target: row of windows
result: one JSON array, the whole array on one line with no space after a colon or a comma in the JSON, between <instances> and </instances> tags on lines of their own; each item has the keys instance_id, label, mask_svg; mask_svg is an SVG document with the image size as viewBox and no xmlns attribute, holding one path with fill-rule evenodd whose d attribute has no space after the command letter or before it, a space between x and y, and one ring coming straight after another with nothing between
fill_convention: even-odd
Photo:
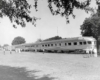
<instances>
[{"instance_id":1,"label":"row of windows","mask_svg":"<svg viewBox=\"0 0 100 80\"><path fill-rule=\"evenodd\" d=\"M41 46L43 47L46 46L44 47L51 46L57 46L57 45L61 46L61 43L57 44L46 44ZM85 42L79 42L79 45L82 45L91 44L91 41L87 41L89 42L83 41ZM68 42L70 43L64 43L65 46L69 45L70 47L72 44L77 45L78 45L78 42L73 42L75 43Z\"/></svg>"},{"instance_id":2,"label":"row of windows","mask_svg":"<svg viewBox=\"0 0 100 80\"><path fill-rule=\"evenodd\" d=\"M91 44L93 42L89 41L86 42L87 41L85 41L83 42L75 42L63 43L63 45L68 46L67 45L69 46L74 45L82 45ZM42 47L46 47L53 46L58 46L56 45L62 46L62 44L61 43L56 43L58 44L54 43L56 44L43 44ZM38 45L33 45L31 46L25 46L28 47L38 47Z\"/></svg>"}]
</instances>

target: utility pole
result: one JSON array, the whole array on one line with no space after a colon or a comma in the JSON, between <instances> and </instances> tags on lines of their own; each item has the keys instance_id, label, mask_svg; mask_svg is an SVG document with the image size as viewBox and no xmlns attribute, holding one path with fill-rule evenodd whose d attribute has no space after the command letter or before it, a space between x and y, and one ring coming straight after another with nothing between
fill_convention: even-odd
<instances>
[{"instance_id":1,"label":"utility pole","mask_svg":"<svg viewBox=\"0 0 100 80\"><path fill-rule=\"evenodd\" d=\"M41 33L39 37L40 37L41 40Z\"/></svg>"},{"instance_id":2,"label":"utility pole","mask_svg":"<svg viewBox=\"0 0 100 80\"><path fill-rule=\"evenodd\" d=\"M58 25L57 27L57 37L58 35Z\"/></svg>"}]
</instances>

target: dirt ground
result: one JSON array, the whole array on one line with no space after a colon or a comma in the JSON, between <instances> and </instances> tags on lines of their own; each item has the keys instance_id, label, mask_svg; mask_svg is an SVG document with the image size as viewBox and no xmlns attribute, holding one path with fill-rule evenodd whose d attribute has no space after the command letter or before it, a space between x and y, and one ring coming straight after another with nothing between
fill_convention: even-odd
<instances>
[{"instance_id":1,"label":"dirt ground","mask_svg":"<svg viewBox=\"0 0 100 80\"><path fill-rule=\"evenodd\" d=\"M34 79L32 80L36 79L37 79L37 80L42 78L46 76L47 77L52 79L50 80L100 80L100 57L94 58L95 57L90 57L88 58L86 54L70 54L54 53L36 53L38 52L32 53L14 53L14 51L11 55L9 52L6 52L4 55L3 52L0 52L0 65L2 66L6 66L18 68L22 68L24 67L28 75L28 77L34 77Z\"/></svg>"}]
</instances>

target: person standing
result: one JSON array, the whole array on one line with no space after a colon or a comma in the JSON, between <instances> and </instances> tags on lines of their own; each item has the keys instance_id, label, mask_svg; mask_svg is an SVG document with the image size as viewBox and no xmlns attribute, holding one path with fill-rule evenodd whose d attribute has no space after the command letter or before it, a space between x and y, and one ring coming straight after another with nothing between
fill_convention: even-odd
<instances>
[{"instance_id":1,"label":"person standing","mask_svg":"<svg viewBox=\"0 0 100 80\"><path fill-rule=\"evenodd\" d=\"M10 54L12 54L12 50L10 48L9 52L10 50Z\"/></svg>"},{"instance_id":2,"label":"person standing","mask_svg":"<svg viewBox=\"0 0 100 80\"><path fill-rule=\"evenodd\" d=\"M97 57L97 49L95 47L93 51L94 53L94 57Z\"/></svg>"},{"instance_id":3,"label":"person standing","mask_svg":"<svg viewBox=\"0 0 100 80\"><path fill-rule=\"evenodd\" d=\"M5 48L3 48L3 52L5 56Z\"/></svg>"}]
</instances>

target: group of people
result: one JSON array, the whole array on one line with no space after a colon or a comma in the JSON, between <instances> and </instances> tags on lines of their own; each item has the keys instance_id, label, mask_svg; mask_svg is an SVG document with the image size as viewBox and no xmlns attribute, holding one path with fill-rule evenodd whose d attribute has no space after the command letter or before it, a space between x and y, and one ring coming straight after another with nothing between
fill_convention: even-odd
<instances>
[{"instance_id":1,"label":"group of people","mask_svg":"<svg viewBox=\"0 0 100 80\"><path fill-rule=\"evenodd\" d=\"M3 48L3 52L5 55L6 51L9 51L10 54L12 54L12 49L7 49ZM16 54L17 53L20 53L20 49L15 49Z\"/></svg>"},{"instance_id":2,"label":"group of people","mask_svg":"<svg viewBox=\"0 0 100 80\"><path fill-rule=\"evenodd\" d=\"M6 51L9 51L11 55L12 53L12 51L10 50L6 50L8 49L3 48L3 52L5 55Z\"/></svg>"},{"instance_id":3,"label":"group of people","mask_svg":"<svg viewBox=\"0 0 100 80\"><path fill-rule=\"evenodd\" d=\"M87 56L88 57L97 57L97 49L93 47L85 49ZM12 49L7 49L3 48L3 53L5 54L6 51L9 51L10 54L12 54ZM19 49L14 49L16 53L20 53L22 51ZM43 53L44 55L44 52Z\"/></svg>"},{"instance_id":4,"label":"group of people","mask_svg":"<svg viewBox=\"0 0 100 80\"><path fill-rule=\"evenodd\" d=\"M97 49L93 47L89 48L88 48L85 50L87 54L87 57L97 57Z\"/></svg>"}]
</instances>

